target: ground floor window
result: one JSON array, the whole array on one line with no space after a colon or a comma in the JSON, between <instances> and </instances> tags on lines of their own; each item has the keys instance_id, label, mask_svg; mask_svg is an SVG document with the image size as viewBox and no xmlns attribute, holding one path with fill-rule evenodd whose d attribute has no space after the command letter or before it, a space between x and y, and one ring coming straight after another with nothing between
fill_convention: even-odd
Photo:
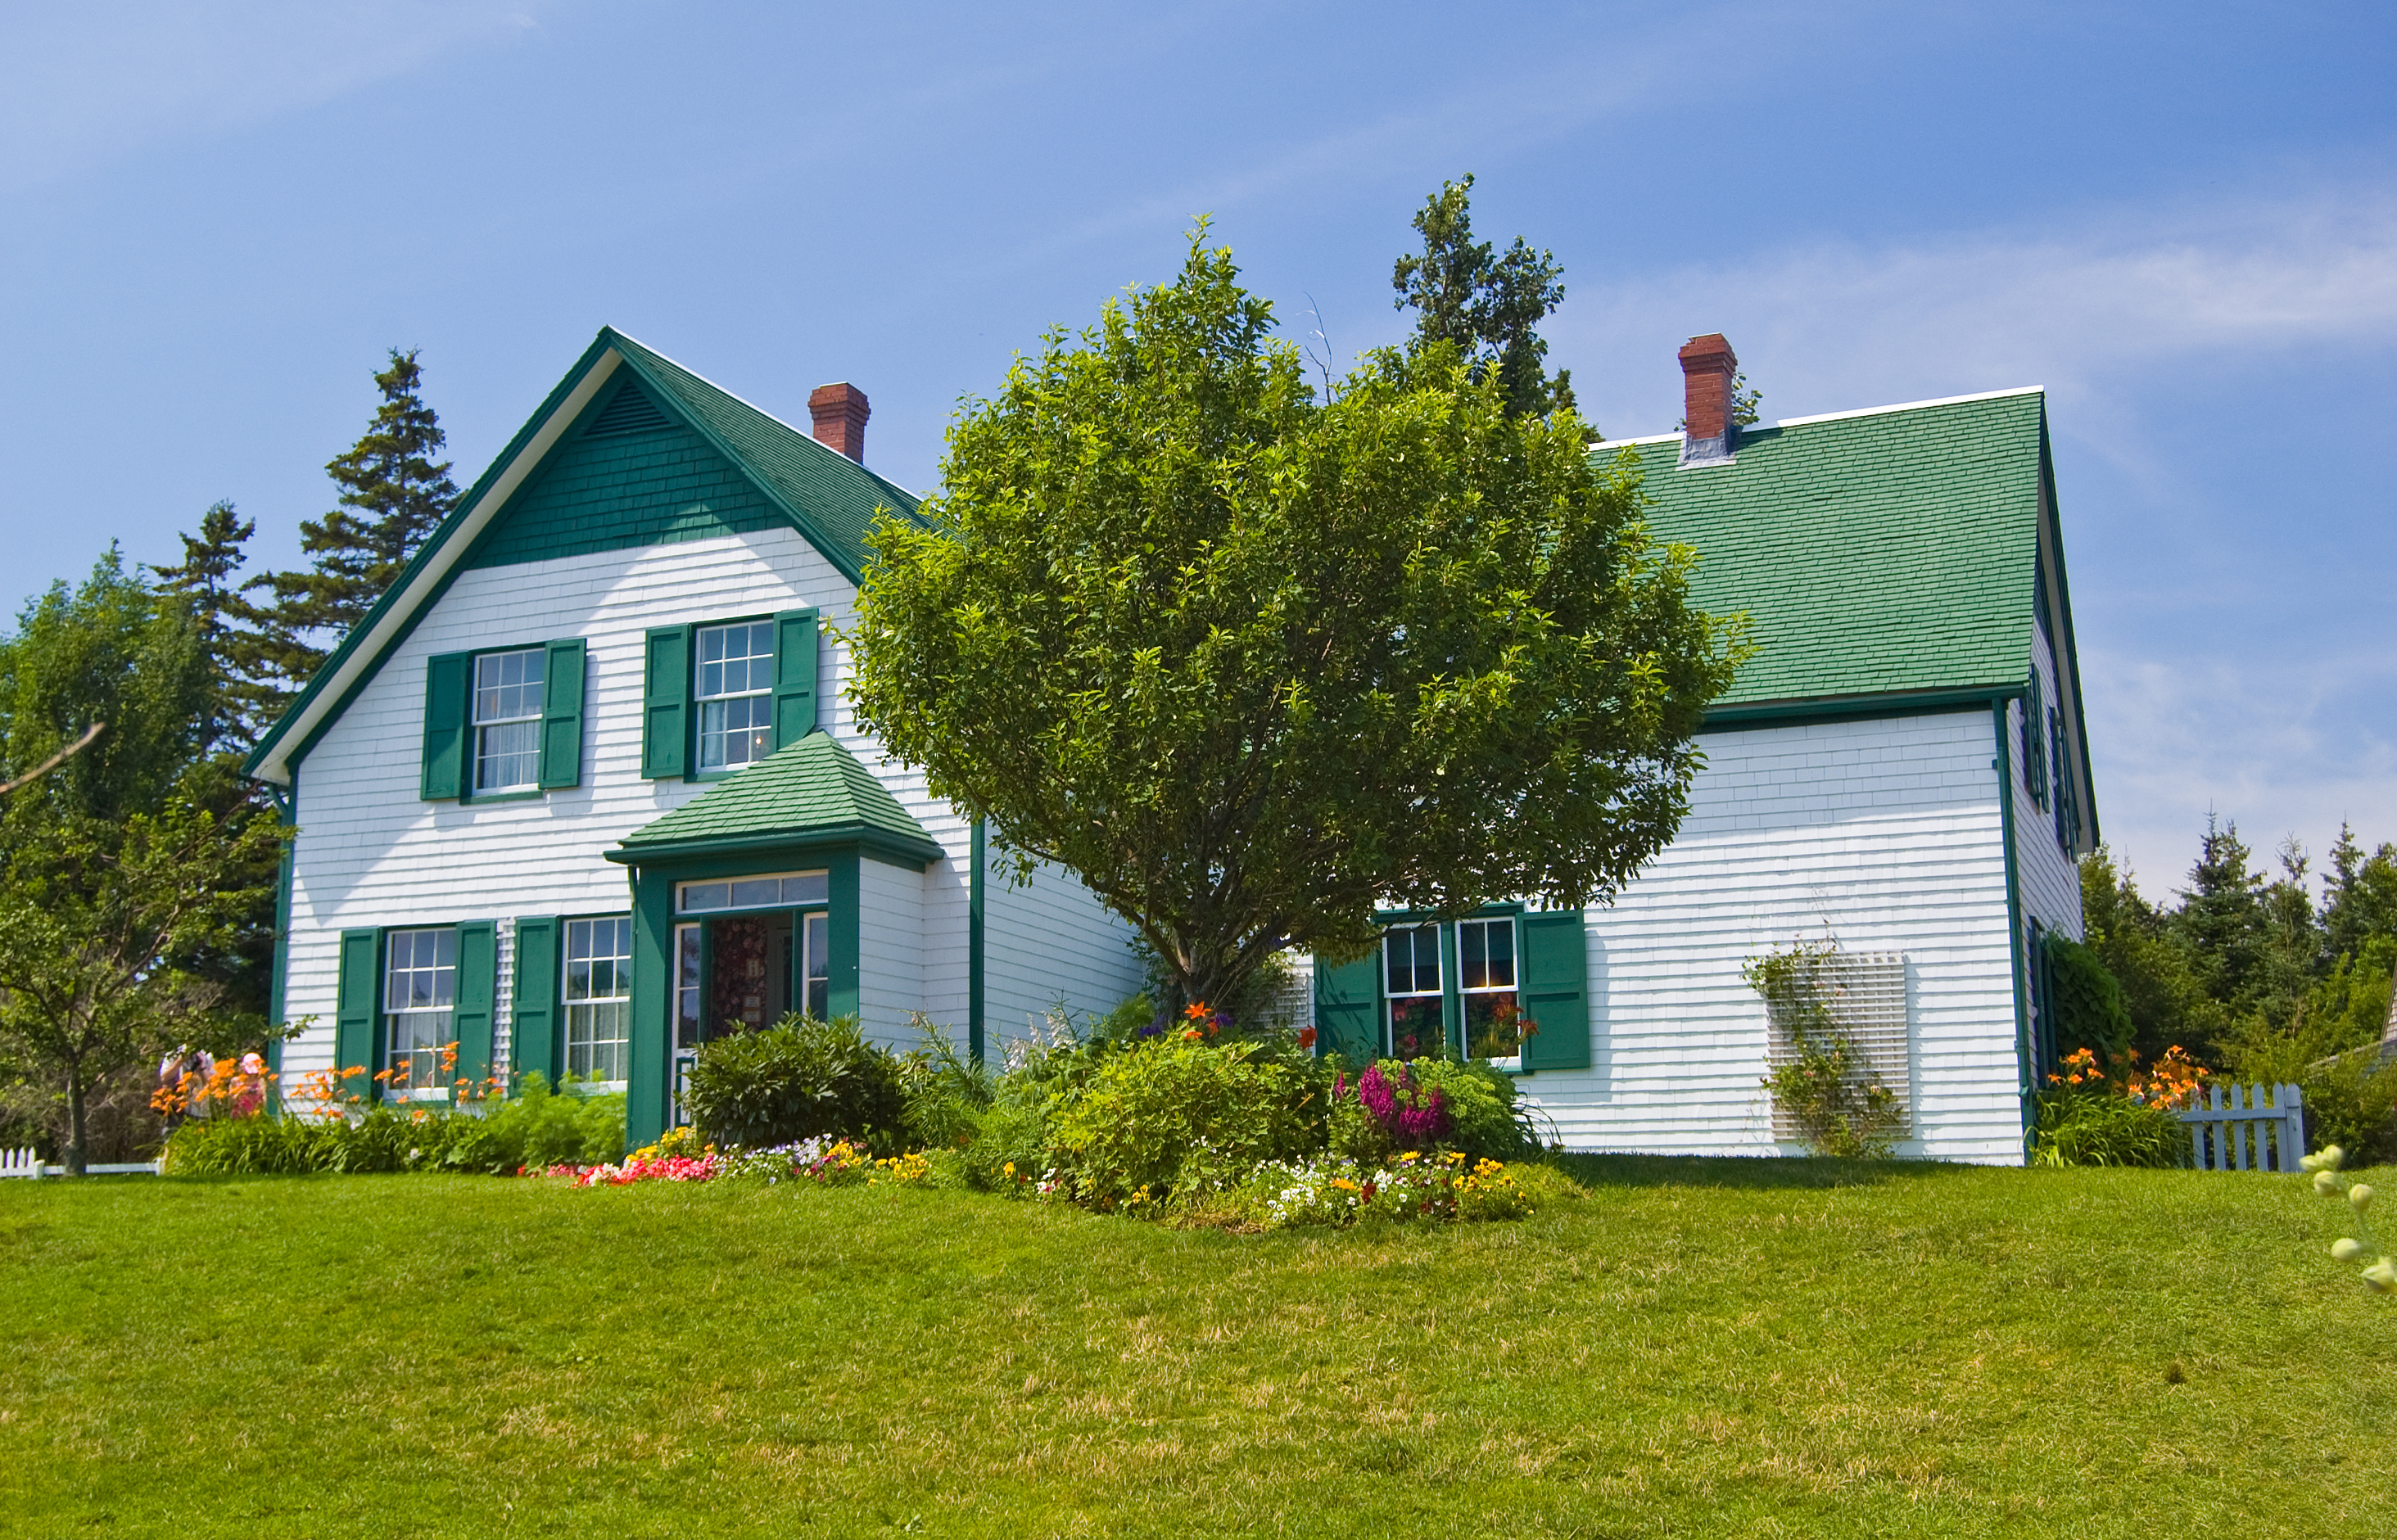
<instances>
[{"instance_id":1,"label":"ground floor window","mask_svg":"<svg viewBox=\"0 0 2397 1540\"><path fill-rule=\"evenodd\" d=\"M1386 1003L1386 1048L1393 1056L1403 1059L1440 1055L1445 1045L1440 929L1437 924L1395 928L1385 933L1383 945Z\"/></svg>"},{"instance_id":2,"label":"ground floor window","mask_svg":"<svg viewBox=\"0 0 2397 1540\"><path fill-rule=\"evenodd\" d=\"M385 1071L387 1090L394 1095L436 1091L445 1084L455 1042L457 931L452 928L392 931L387 935L383 998L388 1052Z\"/></svg>"},{"instance_id":3,"label":"ground floor window","mask_svg":"<svg viewBox=\"0 0 2397 1540\"><path fill-rule=\"evenodd\" d=\"M567 1074L593 1081L622 1082L629 1077L632 923L629 917L608 917L567 922L564 989L566 1018Z\"/></svg>"},{"instance_id":4,"label":"ground floor window","mask_svg":"<svg viewBox=\"0 0 2397 1540\"><path fill-rule=\"evenodd\" d=\"M1510 1065L1520 1064L1522 1038L1517 981L1516 924L1511 917L1458 921L1459 986L1467 1057Z\"/></svg>"}]
</instances>

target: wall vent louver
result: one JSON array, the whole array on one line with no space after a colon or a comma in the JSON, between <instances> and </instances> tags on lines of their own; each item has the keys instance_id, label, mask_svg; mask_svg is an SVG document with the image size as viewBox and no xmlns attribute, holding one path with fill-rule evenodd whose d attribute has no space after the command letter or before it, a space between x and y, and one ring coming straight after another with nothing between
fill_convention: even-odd
<instances>
[{"instance_id":1,"label":"wall vent louver","mask_svg":"<svg viewBox=\"0 0 2397 1540\"><path fill-rule=\"evenodd\" d=\"M671 426L671 420L636 385L627 382L584 430L584 437L629 435L654 431Z\"/></svg>"}]
</instances>

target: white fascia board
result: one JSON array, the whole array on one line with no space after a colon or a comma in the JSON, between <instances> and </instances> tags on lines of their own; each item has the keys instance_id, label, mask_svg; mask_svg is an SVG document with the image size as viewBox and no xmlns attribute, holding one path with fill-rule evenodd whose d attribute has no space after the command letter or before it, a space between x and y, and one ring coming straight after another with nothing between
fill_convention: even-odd
<instances>
[{"instance_id":1,"label":"white fascia board","mask_svg":"<svg viewBox=\"0 0 2397 1540\"><path fill-rule=\"evenodd\" d=\"M417 571L395 602L381 616L303 714L284 735L274 756L259 767L255 778L288 787L290 782L289 749L307 741L368 669L377 665L384 650L552 449L620 365L623 356L612 347L607 351L453 529L434 559Z\"/></svg>"},{"instance_id":2,"label":"white fascia board","mask_svg":"<svg viewBox=\"0 0 2397 1540\"><path fill-rule=\"evenodd\" d=\"M1927 408L2020 395L2043 394L2043 386L2033 385L1789 418L1750 424L1747 427L1761 431ZM1684 435L1677 432L1635 437L1600 440L1594 449L1680 441Z\"/></svg>"}]
</instances>

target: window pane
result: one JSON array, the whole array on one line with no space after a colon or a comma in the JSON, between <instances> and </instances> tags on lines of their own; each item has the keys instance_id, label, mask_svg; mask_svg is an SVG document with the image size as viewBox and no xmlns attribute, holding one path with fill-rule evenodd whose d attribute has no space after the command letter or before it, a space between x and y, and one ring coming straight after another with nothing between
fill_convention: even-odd
<instances>
[{"instance_id":1,"label":"window pane","mask_svg":"<svg viewBox=\"0 0 2397 1540\"><path fill-rule=\"evenodd\" d=\"M1484 1059L1512 1060L1520 1056L1521 1039L1519 996L1511 989L1469 993L1463 998L1467 1057Z\"/></svg>"},{"instance_id":2,"label":"window pane","mask_svg":"<svg viewBox=\"0 0 2397 1540\"><path fill-rule=\"evenodd\" d=\"M679 1048L695 1047L700 1039L701 1013L701 928L696 925L683 925L676 928L676 1045Z\"/></svg>"},{"instance_id":3,"label":"window pane","mask_svg":"<svg viewBox=\"0 0 2397 1540\"><path fill-rule=\"evenodd\" d=\"M437 930L395 931L390 934L384 996L385 1011L448 1010L454 1002L456 931L446 928Z\"/></svg>"},{"instance_id":4,"label":"window pane","mask_svg":"<svg viewBox=\"0 0 2397 1540\"><path fill-rule=\"evenodd\" d=\"M536 720L477 728L475 787L478 792L532 788L538 785L542 724Z\"/></svg>"},{"instance_id":5,"label":"window pane","mask_svg":"<svg viewBox=\"0 0 2397 1540\"><path fill-rule=\"evenodd\" d=\"M1440 997L1437 993L1393 999L1390 1003L1390 1052L1399 1059L1440 1056L1445 1044Z\"/></svg>"},{"instance_id":6,"label":"window pane","mask_svg":"<svg viewBox=\"0 0 2397 1540\"><path fill-rule=\"evenodd\" d=\"M728 883L686 883L680 890L680 909L684 912L701 912L720 909L730 906L730 891Z\"/></svg>"},{"instance_id":7,"label":"window pane","mask_svg":"<svg viewBox=\"0 0 2397 1540\"><path fill-rule=\"evenodd\" d=\"M704 701L771 690L773 630L770 621L726 626L702 628L700 632L696 697Z\"/></svg>"},{"instance_id":8,"label":"window pane","mask_svg":"<svg viewBox=\"0 0 2397 1540\"><path fill-rule=\"evenodd\" d=\"M1392 996L1413 994L1437 994L1441 988L1439 951L1439 929L1436 925L1393 930L1386 933L1386 992Z\"/></svg>"},{"instance_id":9,"label":"window pane","mask_svg":"<svg viewBox=\"0 0 2397 1540\"><path fill-rule=\"evenodd\" d=\"M1504 989L1514 987L1515 972L1512 922L1510 918L1462 921L1459 926L1460 984L1464 990Z\"/></svg>"},{"instance_id":10,"label":"window pane","mask_svg":"<svg viewBox=\"0 0 2397 1540\"><path fill-rule=\"evenodd\" d=\"M793 905L828 903L828 874L818 872L782 878L782 903Z\"/></svg>"},{"instance_id":11,"label":"window pane","mask_svg":"<svg viewBox=\"0 0 2397 1540\"><path fill-rule=\"evenodd\" d=\"M731 883L731 906L738 908L772 906L781 903L782 891L780 880L775 878L739 879Z\"/></svg>"},{"instance_id":12,"label":"window pane","mask_svg":"<svg viewBox=\"0 0 2397 1540\"><path fill-rule=\"evenodd\" d=\"M475 660L475 687L473 721L477 726L536 717L542 716L544 675L544 652L540 648L505 653L482 655Z\"/></svg>"},{"instance_id":13,"label":"window pane","mask_svg":"<svg viewBox=\"0 0 2397 1540\"><path fill-rule=\"evenodd\" d=\"M804 933L804 962L806 981L806 1013L818 1020L825 1020L829 1013L829 974L828 917L823 915L806 916Z\"/></svg>"},{"instance_id":14,"label":"window pane","mask_svg":"<svg viewBox=\"0 0 2397 1540\"><path fill-rule=\"evenodd\" d=\"M769 753L773 701L767 694L703 703L701 714L701 769L705 770L730 768L753 762Z\"/></svg>"}]
</instances>

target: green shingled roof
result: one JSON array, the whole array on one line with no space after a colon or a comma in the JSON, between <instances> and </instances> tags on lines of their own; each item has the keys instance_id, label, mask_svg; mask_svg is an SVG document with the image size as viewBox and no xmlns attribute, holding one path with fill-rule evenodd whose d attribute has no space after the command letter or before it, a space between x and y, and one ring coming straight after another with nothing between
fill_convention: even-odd
<instances>
[{"instance_id":1,"label":"green shingled roof","mask_svg":"<svg viewBox=\"0 0 2397 1540\"><path fill-rule=\"evenodd\" d=\"M1758 648L1717 708L1862 695L2018 688L2029 668L2043 460L2043 396L2029 392L1742 431L1734 464L1681 468L1678 439L1632 445L1644 474L1651 531L1699 552L1692 597L1711 613L1747 610Z\"/></svg>"},{"instance_id":2,"label":"green shingled roof","mask_svg":"<svg viewBox=\"0 0 2397 1540\"><path fill-rule=\"evenodd\" d=\"M942 849L854 755L825 733L817 730L746 768L623 838L613 858L636 862L646 857L822 839L852 838L926 860L938 859Z\"/></svg>"},{"instance_id":3,"label":"green shingled roof","mask_svg":"<svg viewBox=\"0 0 2397 1540\"><path fill-rule=\"evenodd\" d=\"M764 413L611 328L600 334L645 381L691 419L801 522L801 527L853 582L860 578L866 563L864 536L878 508L911 516L919 500L805 433Z\"/></svg>"}]
</instances>

